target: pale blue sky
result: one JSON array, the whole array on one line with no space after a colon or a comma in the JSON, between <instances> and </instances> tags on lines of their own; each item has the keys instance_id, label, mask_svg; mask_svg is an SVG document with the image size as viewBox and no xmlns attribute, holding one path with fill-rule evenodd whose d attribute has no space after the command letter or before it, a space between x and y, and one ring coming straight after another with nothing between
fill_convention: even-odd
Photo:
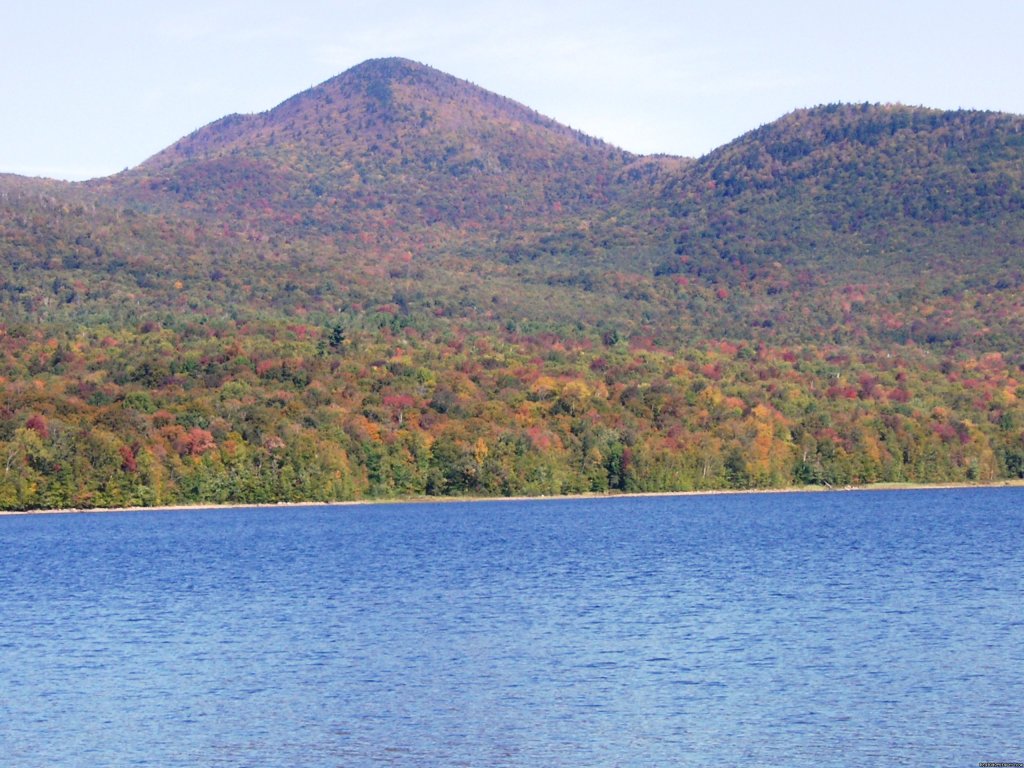
<instances>
[{"instance_id":1,"label":"pale blue sky","mask_svg":"<svg viewBox=\"0 0 1024 768\"><path fill-rule=\"evenodd\" d=\"M159 2L144 0L34 0L7 3L0 26L0 105L0 171L74 179L110 174L138 163L193 130L230 112L260 112L369 58L395 55L417 60L517 100L564 123L632 151L698 156L796 108L838 101L898 102L944 108L977 108L1024 113L1024 1L870 0L842 4L793 0L650 1L454 0L288 0L183 0Z\"/></svg>"}]
</instances>

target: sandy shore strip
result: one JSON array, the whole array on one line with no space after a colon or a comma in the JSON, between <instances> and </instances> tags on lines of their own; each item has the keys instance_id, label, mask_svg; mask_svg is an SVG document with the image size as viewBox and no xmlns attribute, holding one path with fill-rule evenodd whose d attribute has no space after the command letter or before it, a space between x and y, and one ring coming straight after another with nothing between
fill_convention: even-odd
<instances>
[{"instance_id":1,"label":"sandy shore strip","mask_svg":"<svg viewBox=\"0 0 1024 768\"><path fill-rule=\"evenodd\" d=\"M226 509L277 509L303 507L331 507L470 502L475 503L521 501L545 501L674 497L762 494L827 493L860 491L935 490L1001 488L1024 488L1024 478L988 483L952 483L930 484L908 483L883 483L836 487L812 486L771 489L722 489L662 492L606 493L588 493L551 496L447 496L443 497L427 496L347 500L326 502L312 501L262 503L207 503L163 505L146 507L112 507L16 510L0 510L0 516L145 512L196 511Z\"/></svg>"}]
</instances>

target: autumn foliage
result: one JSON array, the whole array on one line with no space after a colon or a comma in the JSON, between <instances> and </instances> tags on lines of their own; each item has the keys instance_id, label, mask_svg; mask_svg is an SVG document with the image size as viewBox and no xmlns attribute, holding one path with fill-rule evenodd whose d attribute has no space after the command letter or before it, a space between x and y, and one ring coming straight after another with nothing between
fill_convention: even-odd
<instances>
[{"instance_id":1,"label":"autumn foliage","mask_svg":"<svg viewBox=\"0 0 1024 768\"><path fill-rule=\"evenodd\" d=\"M80 185L0 175L0 508L95 507L202 502L240 503L433 495L502 495L846 485L874 482L987 482L1024 476L1024 161L1024 122L1019 116L842 104L795 112L697 160L636 156L542 117L524 106L413 62L389 59L366 63L261 115L230 116L199 130L133 170Z\"/></svg>"}]
</instances>

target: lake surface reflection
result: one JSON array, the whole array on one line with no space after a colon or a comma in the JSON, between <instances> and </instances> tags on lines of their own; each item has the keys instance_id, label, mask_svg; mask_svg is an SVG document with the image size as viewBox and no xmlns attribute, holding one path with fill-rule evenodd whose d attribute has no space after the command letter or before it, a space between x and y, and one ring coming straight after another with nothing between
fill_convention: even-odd
<instances>
[{"instance_id":1,"label":"lake surface reflection","mask_svg":"<svg viewBox=\"0 0 1024 768\"><path fill-rule=\"evenodd\" d=\"M962 765L1024 759L1024 566L1024 492L1020 488L277 508L0 518L0 762L6 766L343 766Z\"/></svg>"}]
</instances>

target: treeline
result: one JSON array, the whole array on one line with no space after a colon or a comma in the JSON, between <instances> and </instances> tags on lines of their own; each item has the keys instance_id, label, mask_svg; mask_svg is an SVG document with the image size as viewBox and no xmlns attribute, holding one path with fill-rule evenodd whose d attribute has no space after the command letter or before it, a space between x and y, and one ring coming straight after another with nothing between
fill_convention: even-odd
<instances>
[{"instance_id":1,"label":"treeline","mask_svg":"<svg viewBox=\"0 0 1024 768\"><path fill-rule=\"evenodd\" d=\"M504 495L779 487L812 484L842 485L875 482L986 482L1024 476L1024 408L1020 372L998 353L937 355L910 345L856 353L840 346L775 347L725 341L703 342L692 348L660 348L648 337L595 336L575 329L530 335L494 328L476 332L454 323L419 328L401 323L372 327L349 315L325 327L293 323L145 323L135 328L0 326L0 507L7 509L128 506L199 502L243 503L446 495Z\"/></svg>"}]
</instances>

